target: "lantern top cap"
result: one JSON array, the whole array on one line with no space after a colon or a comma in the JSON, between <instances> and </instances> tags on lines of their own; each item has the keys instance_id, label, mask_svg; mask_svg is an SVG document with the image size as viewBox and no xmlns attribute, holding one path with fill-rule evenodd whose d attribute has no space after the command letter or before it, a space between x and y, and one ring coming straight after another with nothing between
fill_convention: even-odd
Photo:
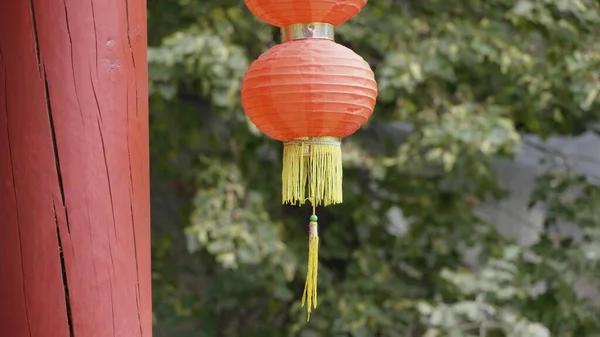
<instances>
[{"instance_id":1,"label":"lantern top cap","mask_svg":"<svg viewBox=\"0 0 600 337\"><path fill-rule=\"evenodd\" d=\"M298 23L317 22L322 22L331 24L334 26L339 26L359 13L366 4L368 0L244 0L247 7L257 18L265 22L278 27L283 27Z\"/></svg>"},{"instance_id":2,"label":"lantern top cap","mask_svg":"<svg viewBox=\"0 0 600 337\"><path fill-rule=\"evenodd\" d=\"M302 23L289 25L281 28L281 43L288 41L302 39L307 39L312 38L334 40L334 26L327 23L314 22L312 23Z\"/></svg>"}]
</instances>

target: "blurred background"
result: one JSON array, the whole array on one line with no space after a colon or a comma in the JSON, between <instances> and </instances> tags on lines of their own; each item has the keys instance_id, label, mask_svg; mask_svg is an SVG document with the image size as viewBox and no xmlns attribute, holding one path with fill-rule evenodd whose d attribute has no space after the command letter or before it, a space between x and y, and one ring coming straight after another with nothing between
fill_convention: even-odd
<instances>
[{"instance_id":1,"label":"blurred background","mask_svg":"<svg viewBox=\"0 0 600 337\"><path fill-rule=\"evenodd\" d=\"M371 0L359 15L336 30L336 41L347 46L366 59L375 71L381 93L371 122L344 142L344 204L319 209L321 239L319 305L308 324L300 302L306 270L308 207L280 206L281 144L262 135L247 121L240 104L240 82L250 62L279 41L279 30L258 21L240 0L148 0L152 175L154 323L157 337L282 337L427 337L446 336L577 337L600 336L600 123L600 2L593 0Z\"/></svg>"}]
</instances>

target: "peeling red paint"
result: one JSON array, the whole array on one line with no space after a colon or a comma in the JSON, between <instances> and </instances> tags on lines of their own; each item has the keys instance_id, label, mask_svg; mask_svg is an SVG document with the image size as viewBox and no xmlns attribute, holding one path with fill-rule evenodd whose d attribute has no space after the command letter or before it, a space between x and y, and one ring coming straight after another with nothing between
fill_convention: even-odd
<instances>
[{"instance_id":1,"label":"peeling red paint","mask_svg":"<svg viewBox=\"0 0 600 337\"><path fill-rule=\"evenodd\" d=\"M151 337L151 313L147 77L145 0L63 0L62 4L49 0L0 0L0 262L0 336L23 337L110 337Z\"/></svg>"}]
</instances>

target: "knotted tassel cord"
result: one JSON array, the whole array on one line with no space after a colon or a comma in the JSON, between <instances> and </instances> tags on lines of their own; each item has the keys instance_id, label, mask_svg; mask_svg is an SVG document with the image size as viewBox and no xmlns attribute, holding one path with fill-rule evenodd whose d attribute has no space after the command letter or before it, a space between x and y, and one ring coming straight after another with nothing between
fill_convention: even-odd
<instances>
[{"instance_id":1,"label":"knotted tassel cord","mask_svg":"<svg viewBox=\"0 0 600 337\"><path fill-rule=\"evenodd\" d=\"M282 203L302 205L309 197L314 205L322 205L326 206L343 202L342 191L342 163L341 142L339 138L331 137L304 137L285 142L283 154L282 187Z\"/></svg>"},{"instance_id":2,"label":"knotted tassel cord","mask_svg":"<svg viewBox=\"0 0 600 337\"><path fill-rule=\"evenodd\" d=\"M318 266L318 250L319 246L318 227L318 218L316 215L316 205L312 203L313 213L310 217L309 230L309 241L308 262L307 275L302 300L302 308L307 303L307 321L309 321L312 310L317 308L317 288Z\"/></svg>"}]
</instances>

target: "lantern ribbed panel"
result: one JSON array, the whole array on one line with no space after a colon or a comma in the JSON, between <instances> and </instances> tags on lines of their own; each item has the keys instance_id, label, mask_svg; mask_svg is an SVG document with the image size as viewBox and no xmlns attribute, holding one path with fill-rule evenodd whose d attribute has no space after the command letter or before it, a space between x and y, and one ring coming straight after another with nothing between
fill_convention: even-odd
<instances>
[{"instance_id":1,"label":"lantern ribbed panel","mask_svg":"<svg viewBox=\"0 0 600 337\"><path fill-rule=\"evenodd\" d=\"M338 26L358 14L365 5L368 0L245 0L246 5L253 14L260 19L272 25L280 27L299 23L322 22Z\"/></svg>"},{"instance_id":2,"label":"lantern ribbed panel","mask_svg":"<svg viewBox=\"0 0 600 337\"><path fill-rule=\"evenodd\" d=\"M318 137L325 136L342 138L352 134L365 124L373 111L377 95L377 87L373 73L366 61L349 49L330 40L318 39L304 39L291 41L275 46L263 54L250 66L243 80L241 93L243 108L253 124L264 133L273 138L282 141L303 137Z\"/></svg>"}]
</instances>

